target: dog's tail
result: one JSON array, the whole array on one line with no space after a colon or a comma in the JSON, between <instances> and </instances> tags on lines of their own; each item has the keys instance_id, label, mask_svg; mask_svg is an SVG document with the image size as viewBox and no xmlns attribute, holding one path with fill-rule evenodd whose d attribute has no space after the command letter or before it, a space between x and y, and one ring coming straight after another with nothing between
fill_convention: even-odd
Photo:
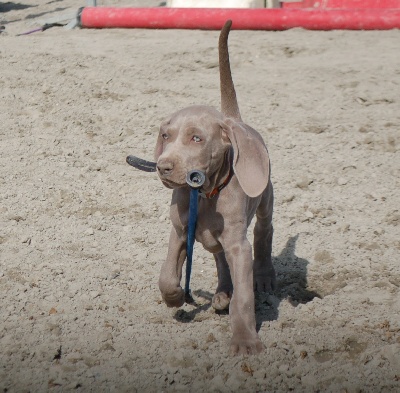
<instances>
[{"instance_id":1,"label":"dog's tail","mask_svg":"<svg viewBox=\"0 0 400 393\"><path fill-rule=\"evenodd\" d=\"M219 39L219 59L220 79L221 101L221 110L224 115L241 121L241 118L236 96L234 85L232 78L230 64L228 46L228 36L233 22L229 19L222 28Z\"/></svg>"}]
</instances>

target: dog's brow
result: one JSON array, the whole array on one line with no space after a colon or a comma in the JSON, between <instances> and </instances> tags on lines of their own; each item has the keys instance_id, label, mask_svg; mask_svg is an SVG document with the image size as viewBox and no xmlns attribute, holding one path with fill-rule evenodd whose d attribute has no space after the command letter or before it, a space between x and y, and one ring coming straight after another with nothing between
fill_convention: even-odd
<instances>
[{"instance_id":1,"label":"dog's brow","mask_svg":"<svg viewBox=\"0 0 400 393\"><path fill-rule=\"evenodd\" d=\"M194 126L190 126L186 128L185 131L187 135L194 135L194 134L198 135L202 135L205 133L199 128Z\"/></svg>"},{"instance_id":2,"label":"dog's brow","mask_svg":"<svg viewBox=\"0 0 400 393\"><path fill-rule=\"evenodd\" d=\"M168 124L162 125L160 127L160 134L165 133L170 134L174 134L175 130L173 127L171 127L169 123Z\"/></svg>"}]
</instances>

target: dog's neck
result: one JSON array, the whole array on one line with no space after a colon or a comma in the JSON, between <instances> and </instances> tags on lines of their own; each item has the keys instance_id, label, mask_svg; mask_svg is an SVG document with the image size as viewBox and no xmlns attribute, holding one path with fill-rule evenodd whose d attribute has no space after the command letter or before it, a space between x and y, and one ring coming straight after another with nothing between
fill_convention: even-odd
<instances>
[{"instance_id":1,"label":"dog's neck","mask_svg":"<svg viewBox=\"0 0 400 393\"><path fill-rule=\"evenodd\" d=\"M223 162L219 170L210 177L210 181L211 189L209 192L200 192L200 195L204 198L210 199L216 196L229 182L233 175L233 151L231 147L225 153Z\"/></svg>"}]
</instances>

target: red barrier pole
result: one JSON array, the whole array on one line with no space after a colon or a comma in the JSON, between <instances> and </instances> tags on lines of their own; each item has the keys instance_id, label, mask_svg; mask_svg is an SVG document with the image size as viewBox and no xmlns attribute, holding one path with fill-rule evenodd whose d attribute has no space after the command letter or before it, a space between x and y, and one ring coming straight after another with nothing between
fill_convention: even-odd
<instances>
[{"instance_id":1,"label":"red barrier pole","mask_svg":"<svg viewBox=\"0 0 400 393\"><path fill-rule=\"evenodd\" d=\"M400 9L400 0L302 0L304 1L288 2L283 1L280 6L283 8L303 8L326 9L393 9Z\"/></svg>"},{"instance_id":2,"label":"red barrier pole","mask_svg":"<svg viewBox=\"0 0 400 393\"><path fill-rule=\"evenodd\" d=\"M227 19L232 19L233 23L232 28L239 30L284 30L299 27L312 30L332 30L336 29L353 30L384 30L400 28L400 10L379 10L375 9L351 10L328 10L280 9L218 9L184 8L125 8L87 7L82 10L80 17L80 26L86 28L144 28L167 29L191 29L220 30Z\"/></svg>"}]
</instances>

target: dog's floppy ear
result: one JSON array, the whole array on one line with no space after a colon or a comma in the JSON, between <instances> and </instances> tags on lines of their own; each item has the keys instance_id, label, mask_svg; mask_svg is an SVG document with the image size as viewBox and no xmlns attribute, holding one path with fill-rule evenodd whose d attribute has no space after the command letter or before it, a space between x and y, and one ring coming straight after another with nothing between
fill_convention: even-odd
<instances>
[{"instance_id":1,"label":"dog's floppy ear","mask_svg":"<svg viewBox=\"0 0 400 393\"><path fill-rule=\"evenodd\" d=\"M269 180L270 170L269 154L262 138L260 134L250 127L242 123L237 122L227 118L221 125L223 139L228 138L234 150L233 169L244 192L251 197L257 197L263 192L267 185Z\"/></svg>"}]
</instances>

